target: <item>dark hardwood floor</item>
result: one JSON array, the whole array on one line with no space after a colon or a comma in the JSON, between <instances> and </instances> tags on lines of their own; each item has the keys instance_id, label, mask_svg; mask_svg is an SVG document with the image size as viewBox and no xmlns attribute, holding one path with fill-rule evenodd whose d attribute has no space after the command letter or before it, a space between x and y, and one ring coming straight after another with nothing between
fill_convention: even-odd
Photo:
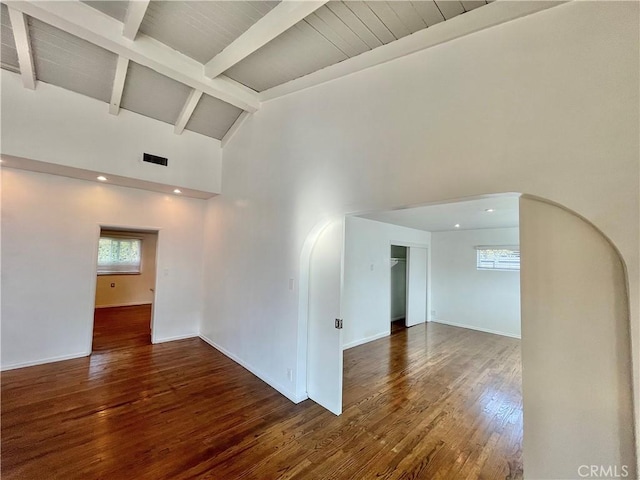
<instances>
[{"instance_id":1,"label":"dark hardwood floor","mask_svg":"<svg viewBox=\"0 0 640 480\"><path fill-rule=\"evenodd\" d=\"M403 330L407 328L406 325L406 320L407 319L403 318L391 322L391 333L392 335L398 333Z\"/></svg>"},{"instance_id":2,"label":"dark hardwood floor","mask_svg":"<svg viewBox=\"0 0 640 480\"><path fill-rule=\"evenodd\" d=\"M127 348L151 344L151 304L120 307L96 308L94 315L94 326L92 352L98 352L108 350Z\"/></svg>"},{"instance_id":3,"label":"dark hardwood floor","mask_svg":"<svg viewBox=\"0 0 640 480\"><path fill-rule=\"evenodd\" d=\"M3 479L294 479L522 479L522 419L520 351L519 340L436 324L426 324L396 331L392 336L345 351L344 413L337 418L308 399L297 406L199 339L99 351L90 357L6 372L2 374L1 470Z\"/></svg>"}]
</instances>

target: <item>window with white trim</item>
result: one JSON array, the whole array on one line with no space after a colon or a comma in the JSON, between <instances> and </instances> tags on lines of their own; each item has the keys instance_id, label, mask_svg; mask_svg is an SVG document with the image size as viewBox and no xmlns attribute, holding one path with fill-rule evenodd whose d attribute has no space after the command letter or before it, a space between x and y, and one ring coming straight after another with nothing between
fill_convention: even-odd
<instances>
[{"instance_id":1,"label":"window with white trim","mask_svg":"<svg viewBox=\"0 0 640 480\"><path fill-rule=\"evenodd\" d=\"M477 256L477 270L520 271L520 252L518 246L476 246Z\"/></svg>"},{"instance_id":2,"label":"window with white trim","mask_svg":"<svg viewBox=\"0 0 640 480\"><path fill-rule=\"evenodd\" d=\"M101 236L99 240L98 257L98 266L97 271L98 275L127 274L141 274L141 254L142 240L138 238L120 238L108 236Z\"/></svg>"}]
</instances>

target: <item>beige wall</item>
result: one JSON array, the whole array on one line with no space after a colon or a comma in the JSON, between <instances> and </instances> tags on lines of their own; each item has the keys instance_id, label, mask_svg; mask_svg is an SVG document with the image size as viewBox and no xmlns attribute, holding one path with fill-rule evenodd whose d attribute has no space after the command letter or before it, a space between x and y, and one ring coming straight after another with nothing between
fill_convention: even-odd
<instances>
[{"instance_id":1,"label":"beige wall","mask_svg":"<svg viewBox=\"0 0 640 480\"><path fill-rule=\"evenodd\" d=\"M622 478L636 478L634 453L629 318L624 270L618 254L602 234L584 220L561 208L532 199L522 198L520 215L521 251L523 396L524 402L524 472L528 479L580 478L582 465L612 466L621 475L626 467L628 474ZM598 475L602 478L612 475Z\"/></svg>"},{"instance_id":2,"label":"beige wall","mask_svg":"<svg viewBox=\"0 0 640 480\"><path fill-rule=\"evenodd\" d=\"M120 231L112 232L104 229L101 235L128 236L142 239L142 251L141 274L137 275L97 275L95 307L104 307L146 304L153 303L154 293L150 290L155 288L156 266L156 251L157 233L125 232ZM115 286L111 287L112 282Z\"/></svg>"}]
</instances>

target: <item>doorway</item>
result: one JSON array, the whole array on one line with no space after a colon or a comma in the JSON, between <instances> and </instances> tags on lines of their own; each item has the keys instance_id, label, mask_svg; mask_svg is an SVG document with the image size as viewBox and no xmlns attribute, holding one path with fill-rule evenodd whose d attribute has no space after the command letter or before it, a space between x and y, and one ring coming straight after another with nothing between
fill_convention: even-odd
<instances>
[{"instance_id":1,"label":"doorway","mask_svg":"<svg viewBox=\"0 0 640 480\"><path fill-rule=\"evenodd\" d=\"M92 352L96 353L152 344L151 337L156 278L156 255L159 232L102 227L100 231L98 246L96 270L96 282L92 344Z\"/></svg>"},{"instance_id":2,"label":"doorway","mask_svg":"<svg viewBox=\"0 0 640 480\"><path fill-rule=\"evenodd\" d=\"M390 281L391 309L390 313L391 331L392 334L406 328L407 289L407 246L391 245L390 250Z\"/></svg>"}]
</instances>

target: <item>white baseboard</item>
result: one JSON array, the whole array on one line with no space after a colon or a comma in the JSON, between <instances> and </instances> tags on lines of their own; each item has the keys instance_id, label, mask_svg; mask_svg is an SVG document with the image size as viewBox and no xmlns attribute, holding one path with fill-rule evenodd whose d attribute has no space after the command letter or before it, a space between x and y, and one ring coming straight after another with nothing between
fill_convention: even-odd
<instances>
[{"instance_id":1,"label":"white baseboard","mask_svg":"<svg viewBox=\"0 0 640 480\"><path fill-rule=\"evenodd\" d=\"M0 371L5 371L28 367L33 366L74 359L85 357L90 355L91 351L85 352L73 354L47 358L38 360L5 365L0 366Z\"/></svg>"},{"instance_id":2,"label":"white baseboard","mask_svg":"<svg viewBox=\"0 0 640 480\"><path fill-rule=\"evenodd\" d=\"M198 337L198 333L191 333L189 334L181 335L169 337L164 337L159 339L153 338L152 341L153 344L165 343L166 342L181 340Z\"/></svg>"},{"instance_id":3,"label":"white baseboard","mask_svg":"<svg viewBox=\"0 0 640 480\"><path fill-rule=\"evenodd\" d=\"M400 315L402 316L393 317L391 318L391 322L403 319L407 318L406 317L406 315Z\"/></svg>"},{"instance_id":4,"label":"white baseboard","mask_svg":"<svg viewBox=\"0 0 640 480\"><path fill-rule=\"evenodd\" d=\"M451 322L439 319L432 319L432 323L438 323L451 326L469 329L479 331L486 333L494 334L514 338L521 339L521 336L519 335L488 329L483 328L466 324Z\"/></svg>"},{"instance_id":5,"label":"white baseboard","mask_svg":"<svg viewBox=\"0 0 640 480\"><path fill-rule=\"evenodd\" d=\"M212 340L201 333L199 337L214 348L241 366L276 390L296 404L308 398L306 394L301 396L291 391L269 377L254 367L245 362L233 354L217 344Z\"/></svg>"},{"instance_id":6,"label":"white baseboard","mask_svg":"<svg viewBox=\"0 0 640 480\"><path fill-rule=\"evenodd\" d=\"M153 303L149 301L150 302L135 302L121 303L115 304L99 305L95 305L95 309L101 308L105 308L124 307L129 306L148 305Z\"/></svg>"},{"instance_id":7,"label":"white baseboard","mask_svg":"<svg viewBox=\"0 0 640 480\"><path fill-rule=\"evenodd\" d=\"M368 337L361 339L356 340L343 345L343 350L346 350L366 343L385 337L390 335L390 331L386 331L381 333Z\"/></svg>"}]
</instances>

